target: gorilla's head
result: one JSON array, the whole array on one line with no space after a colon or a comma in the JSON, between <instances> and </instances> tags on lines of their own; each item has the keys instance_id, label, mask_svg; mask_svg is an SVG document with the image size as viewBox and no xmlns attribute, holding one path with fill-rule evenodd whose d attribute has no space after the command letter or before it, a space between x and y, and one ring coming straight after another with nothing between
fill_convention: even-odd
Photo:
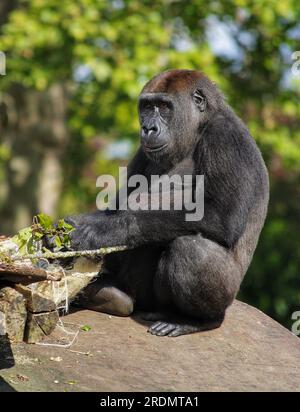
<instances>
[{"instance_id":1,"label":"gorilla's head","mask_svg":"<svg viewBox=\"0 0 300 412\"><path fill-rule=\"evenodd\" d=\"M201 132L215 112L219 110L224 103L223 97L215 85L202 73L198 71L186 70L169 70L156 76L145 85L139 97L139 102L138 106L141 129L141 142L143 150L150 159L158 161L175 157L184 157L187 153L194 145Z\"/></svg>"}]
</instances>

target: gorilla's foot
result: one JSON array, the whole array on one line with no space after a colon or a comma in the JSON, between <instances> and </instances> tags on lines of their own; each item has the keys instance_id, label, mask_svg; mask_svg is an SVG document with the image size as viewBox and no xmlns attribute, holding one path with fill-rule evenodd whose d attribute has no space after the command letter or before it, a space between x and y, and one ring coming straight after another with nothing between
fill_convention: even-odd
<instances>
[{"instance_id":1,"label":"gorilla's foot","mask_svg":"<svg viewBox=\"0 0 300 412\"><path fill-rule=\"evenodd\" d=\"M119 289L113 286L102 285L97 282L95 282L86 287L84 291L75 301L75 306L77 306L96 311L106 313L117 316L130 316L133 311L133 301L131 297Z\"/></svg>"},{"instance_id":2,"label":"gorilla's foot","mask_svg":"<svg viewBox=\"0 0 300 412\"><path fill-rule=\"evenodd\" d=\"M154 323L147 331L153 335L159 336L163 336L176 337L181 335L188 334L214 329L220 327L222 323L223 319L219 320L214 320L202 322L200 321L191 321L187 318L184 322L181 318L177 323L174 318L174 322L164 321L161 320Z\"/></svg>"}]
</instances>

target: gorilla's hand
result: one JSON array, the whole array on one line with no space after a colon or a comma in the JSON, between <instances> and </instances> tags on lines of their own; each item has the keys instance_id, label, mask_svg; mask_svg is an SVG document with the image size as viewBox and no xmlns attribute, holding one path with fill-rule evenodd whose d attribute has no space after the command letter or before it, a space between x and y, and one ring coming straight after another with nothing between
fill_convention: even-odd
<instances>
[{"instance_id":1,"label":"gorilla's hand","mask_svg":"<svg viewBox=\"0 0 300 412\"><path fill-rule=\"evenodd\" d=\"M126 230L119 230L123 223L121 217L115 213L111 213L106 211L95 211L95 212L73 216L67 217L66 216L65 221L73 226L74 230L70 233L71 247L75 250L91 250L98 249L102 247L117 246L126 244Z\"/></svg>"},{"instance_id":2,"label":"gorilla's hand","mask_svg":"<svg viewBox=\"0 0 300 412\"><path fill-rule=\"evenodd\" d=\"M72 224L75 229L70 233L71 247L74 250L91 250L98 249L104 245L101 234L101 225L98 223L94 223L87 221L80 221L80 223L74 224L74 220L68 219L67 220L68 223Z\"/></svg>"}]
</instances>

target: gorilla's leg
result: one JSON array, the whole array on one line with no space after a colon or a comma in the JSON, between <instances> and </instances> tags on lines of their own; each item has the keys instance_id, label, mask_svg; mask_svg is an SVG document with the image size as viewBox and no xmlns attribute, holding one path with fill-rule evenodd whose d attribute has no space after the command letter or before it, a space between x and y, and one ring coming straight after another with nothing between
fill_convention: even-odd
<instances>
[{"instance_id":1,"label":"gorilla's leg","mask_svg":"<svg viewBox=\"0 0 300 412\"><path fill-rule=\"evenodd\" d=\"M132 297L131 297L121 290L113 285L113 279L110 283L104 282L101 278L87 286L82 294L76 299L75 304L77 306L96 311L118 316L128 316L132 315L134 303Z\"/></svg>"},{"instance_id":2,"label":"gorilla's leg","mask_svg":"<svg viewBox=\"0 0 300 412\"><path fill-rule=\"evenodd\" d=\"M161 308L167 310L161 319L153 324L149 329L150 333L160 336L176 336L219 327L224 319L226 309L232 302L238 290L241 280L241 268L235 260L232 252L200 235L194 236L185 236L175 239L165 250L162 254L158 264L158 268L154 280L154 290L155 296ZM151 319L150 313L147 319Z\"/></svg>"},{"instance_id":3,"label":"gorilla's leg","mask_svg":"<svg viewBox=\"0 0 300 412\"><path fill-rule=\"evenodd\" d=\"M105 257L104 268L100 275L98 280L90 284L78 298L75 303L78 306L101 312L107 313L118 316L127 316L131 315L134 309L145 310L153 310L154 306L153 279L156 272L159 258L161 254L161 248L148 246L142 248L110 254Z\"/></svg>"}]
</instances>

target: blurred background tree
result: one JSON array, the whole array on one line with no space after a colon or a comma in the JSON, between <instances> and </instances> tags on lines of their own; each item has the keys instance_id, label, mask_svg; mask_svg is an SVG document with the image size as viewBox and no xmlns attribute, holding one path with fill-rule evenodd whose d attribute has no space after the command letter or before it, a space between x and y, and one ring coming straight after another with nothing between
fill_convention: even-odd
<instances>
[{"instance_id":1,"label":"blurred background tree","mask_svg":"<svg viewBox=\"0 0 300 412\"><path fill-rule=\"evenodd\" d=\"M271 191L269 214L253 261L242 287L239 298L256 306L290 328L291 312L300 308L300 184L300 104L300 77L292 74L292 52L300 49L300 4L298 0L240 0L216 1L144 0L0 0L0 50L5 52L7 57L6 76L0 76L0 233L11 234L30 223L32 216L38 212L43 212L56 216L74 213L94 208L97 191L95 186L96 176L105 173L116 174L119 165L126 164L138 144L138 126L136 99L143 84L155 74L169 68L201 69L222 88L229 102L248 125L262 151L270 173Z\"/></svg>"}]
</instances>

